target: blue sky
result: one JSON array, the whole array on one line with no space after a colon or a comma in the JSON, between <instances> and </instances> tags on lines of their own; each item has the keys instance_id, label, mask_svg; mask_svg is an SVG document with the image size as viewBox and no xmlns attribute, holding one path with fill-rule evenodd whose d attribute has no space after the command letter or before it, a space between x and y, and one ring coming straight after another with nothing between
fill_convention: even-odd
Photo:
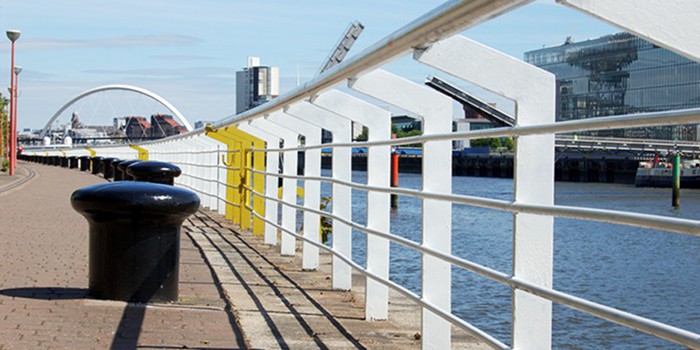
<instances>
[{"instance_id":1,"label":"blue sky","mask_svg":"<svg viewBox=\"0 0 700 350\"><path fill-rule=\"evenodd\" d=\"M19 128L40 128L63 104L83 91L106 84L130 84L153 91L172 103L193 123L198 120L216 120L233 114L235 110L235 72L245 65L247 56L260 56L262 64L280 66L282 92L295 87L298 71L302 82L313 76L350 21L358 20L367 26L350 54L358 52L444 2L435 0L353 0L250 1L234 0L119 0L105 1L83 0L0 0L0 21L2 29L18 29L23 32L16 46L16 64L23 66L20 81ZM577 41L617 32L615 28L556 4L552 0L538 1L462 33L473 39L519 58L528 50L561 44L569 34ZM158 107L119 93L106 93L76 107L84 118L101 118L95 115L108 113L143 114L158 112ZM385 67L415 81L422 81L428 73L407 57ZM9 39L0 42L0 86L5 97L9 83L10 50ZM110 105L110 112L104 112L104 105Z\"/></svg>"}]
</instances>

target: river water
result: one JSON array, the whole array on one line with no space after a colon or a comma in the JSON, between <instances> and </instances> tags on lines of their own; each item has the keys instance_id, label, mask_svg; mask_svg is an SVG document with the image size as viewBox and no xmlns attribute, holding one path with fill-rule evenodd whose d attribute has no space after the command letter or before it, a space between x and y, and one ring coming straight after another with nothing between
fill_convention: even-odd
<instances>
[{"instance_id":1,"label":"river water","mask_svg":"<svg viewBox=\"0 0 700 350\"><path fill-rule=\"evenodd\" d=\"M554 285L555 289L695 332L700 334L700 238L684 235L603 223L557 218L554 225ZM681 210L676 211L671 208L670 189L635 188L631 185L557 182L555 188L555 204L622 210L695 219L700 219L700 190L683 190L681 194ZM504 212L461 205L453 205L453 254L506 273L512 271L512 214ZM555 303L553 310L553 347L572 349L632 349L647 348L670 349L683 347L614 324ZM510 344L511 290L505 286L453 266L453 313ZM392 242L390 279L420 294L421 259L419 254ZM509 200L513 198L513 179L469 177L453 177L453 193ZM418 199L399 196L399 209L391 215L391 233L420 242L421 206ZM364 191L353 190L353 220L365 224L366 196ZM365 233L353 232L353 260L365 266ZM400 174L400 187L419 189L422 177L418 174ZM366 183L366 172L353 172L353 182ZM322 186L323 195L330 195L330 185Z\"/></svg>"}]
</instances>

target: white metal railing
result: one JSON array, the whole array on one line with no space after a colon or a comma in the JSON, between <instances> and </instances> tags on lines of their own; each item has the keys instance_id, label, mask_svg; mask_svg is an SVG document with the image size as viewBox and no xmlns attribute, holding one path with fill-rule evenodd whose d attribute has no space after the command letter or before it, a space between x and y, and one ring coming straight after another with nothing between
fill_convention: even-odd
<instances>
[{"instance_id":1,"label":"white metal railing","mask_svg":"<svg viewBox=\"0 0 700 350\"><path fill-rule=\"evenodd\" d=\"M295 239L303 241L303 268L317 268L319 249L333 254L332 287L350 290L352 268L366 277L366 319L388 319L388 288L396 290L422 307L422 347L442 349L451 347L451 323L494 348L551 349L552 302L692 348L700 348L700 335L553 289L553 217L598 221L700 237L700 221L622 211L555 205L553 200L554 134L591 130L700 123L700 108L559 122L554 121L554 76L455 33L524 4L526 0L464 0L448 2L391 34L363 52L268 103L241 114L225 118L204 129L138 145L149 151L149 158L179 164L184 174L175 182L202 195L202 205L223 214L231 207L252 211L253 219L264 222L264 242L277 245L277 231L281 231L280 253L295 254ZM514 100L517 106L516 127L471 131L451 132L452 101L434 91L380 69L381 65L410 52L415 61ZM455 194L451 188L451 140L513 136L515 140L514 200L506 200ZM671 0L672 4L623 0L610 4L603 0L561 0L565 5L599 17L692 59L700 58L700 47L678 41L673 32L692 32L696 23L674 17L679 11L700 13L694 0ZM451 246L452 205L477 206L513 214L513 272L502 272L454 255ZM513 291L512 344L508 344L451 313L452 265L508 286ZM390 187L388 181L390 147L422 143L423 170L421 190ZM421 243L390 233L389 194L415 197L422 201L422 239ZM420 295L389 279L389 241L421 253L423 269ZM423 117L424 135L397 140L390 137L390 113L369 102L334 89L343 83L356 92L412 112ZM351 182L351 147L367 147L367 184ZM351 259L351 229L367 234L366 268ZM352 189L367 191L366 225L352 219ZM258 147L249 137L233 136L240 149L210 135L231 125L266 144ZM333 247L319 243L318 229L321 216L333 220ZM319 209L320 183L332 185L333 208L331 213ZM265 154L264 168L239 160L239 164L226 164L223 158L235 155L243 159L249 153ZM320 176L321 148L333 148L332 178ZM658 12L667 30L657 36L655 27L638 14L657 10L661 5L667 10ZM350 142L351 123L359 123L369 128L368 142ZM127 156L136 152L110 147L94 147L98 155ZM227 191L244 188L246 194L241 202L232 201ZM299 181L304 182L304 205L297 205L296 190ZM322 128L332 132L334 143L321 144L320 136ZM297 152L304 151L304 175L297 175ZM231 172L253 181L249 183L229 183ZM303 232L297 232L297 212L303 212ZM252 203L263 199L266 204L264 214ZM278 179L282 179L282 199L278 198ZM297 144L300 135L306 139L304 147ZM277 212L278 203L282 204L281 222Z\"/></svg>"}]
</instances>

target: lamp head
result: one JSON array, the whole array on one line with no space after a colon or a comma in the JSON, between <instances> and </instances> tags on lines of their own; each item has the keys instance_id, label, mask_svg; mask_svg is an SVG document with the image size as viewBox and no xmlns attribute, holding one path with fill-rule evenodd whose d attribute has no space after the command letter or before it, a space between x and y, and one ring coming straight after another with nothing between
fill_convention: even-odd
<instances>
[{"instance_id":1,"label":"lamp head","mask_svg":"<svg viewBox=\"0 0 700 350\"><path fill-rule=\"evenodd\" d=\"M15 66L14 69L14 74L19 75L22 70L22 66Z\"/></svg>"},{"instance_id":2,"label":"lamp head","mask_svg":"<svg viewBox=\"0 0 700 350\"><path fill-rule=\"evenodd\" d=\"M8 38L13 42L14 42L19 38L21 33L20 32L19 30L7 30L7 32L6 33Z\"/></svg>"}]
</instances>

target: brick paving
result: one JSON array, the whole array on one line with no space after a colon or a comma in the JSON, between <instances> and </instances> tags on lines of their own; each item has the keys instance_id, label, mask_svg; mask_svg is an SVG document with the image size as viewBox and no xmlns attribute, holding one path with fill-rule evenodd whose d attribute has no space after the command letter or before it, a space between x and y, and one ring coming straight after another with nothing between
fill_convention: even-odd
<instances>
[{"instance_id":1,"label":"brick paving","mask_svg":"<svg viewBox=\"0 0 700 350\"><path fill-rule=\"evenodd\" d=\"M73 190L89 185L104 182L101 178L73 170L21 162L16 177L26 175L30 169L36 170L37 176L23 186L0 193L0 349L67 349L196 348L245 348L244 339L232 311L200 249L195 246L190 236L183 233L180 268L180 302L171 304L129 304L122 302L94 300L87 297L88 273L88 222L70 207L69 198ZM7 178L1 179L0 186L4 186L14 181Z\"/></svg>"},{"instance_id":2,"label":"brick paving","mask_svg":"<svg viewBox=\"0 0 700 350\"><path fill-rule=\"evenodd\" d=\"M270 246L211 211L201 210L187 220L182 231L180 271L180 298L177 303L144 305L91 299L87 296L88 274L88 226L86 220L70 208L69 197L74 190L89 185L104 182L102 178L75 170L22 162L14 179L0 177L0 349L181 349L235 349L242 348L265 349L420 349L420 308L397 293L391 292L390 321L364 321L364 278L356 273L353 277L353 291L332 290L330 280L330 255L321 253L319 271L301 270L300 253L292 257L279 255L279 247ZM453 348L468 349L486 348L455 328L453 332ZM28 183L5 190L17 183L17 178L30 176L37 173Z\"/></svg>"}]
</instances>

